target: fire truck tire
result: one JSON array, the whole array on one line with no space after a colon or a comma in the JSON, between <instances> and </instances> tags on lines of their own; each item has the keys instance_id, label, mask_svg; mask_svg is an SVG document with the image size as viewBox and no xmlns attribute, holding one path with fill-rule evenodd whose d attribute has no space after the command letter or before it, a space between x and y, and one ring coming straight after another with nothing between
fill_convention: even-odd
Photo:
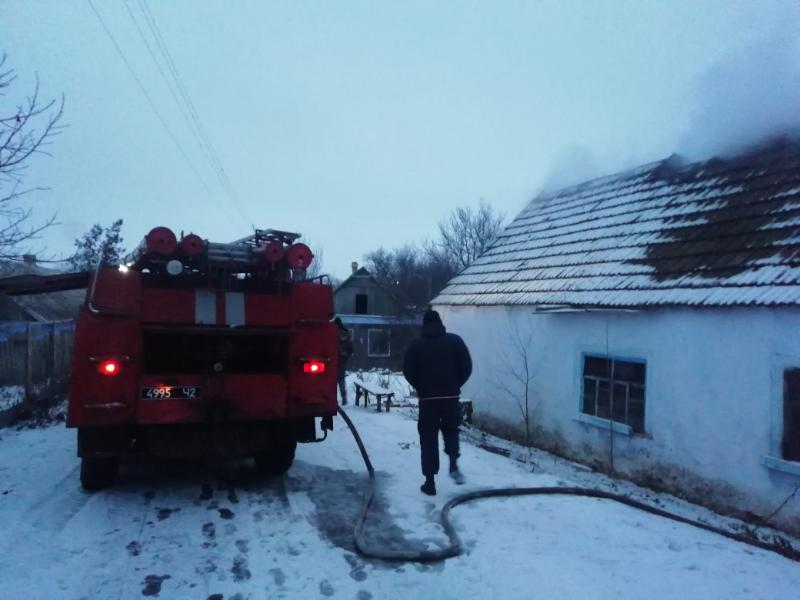
<instances>
[{"instance_id":1,"label":"fire truck tire","mask_svg":"<svg viewBox=\"0 0 800 600\"><path fill-rule=\"evenodd\" d=\"M119 461L118 457L83 457L81 460L80 479L82 487L88 491L92 491L99 490L110 487L114 482L116 478L119 466Z\"/></svg>"},{"instance_id":2,"label":"fire truck tire","mask_svg":"<svg viewBox=\"0 0 800 600\"><path fill-rule=\"evenodd\" d=\"M289 469L293 462L297 445L296 441L292 442L271 446L266 450L255 455L254 457L257 468L262 473L269 476L280 476L285 474Z\"/></svg>"}]
</instances>

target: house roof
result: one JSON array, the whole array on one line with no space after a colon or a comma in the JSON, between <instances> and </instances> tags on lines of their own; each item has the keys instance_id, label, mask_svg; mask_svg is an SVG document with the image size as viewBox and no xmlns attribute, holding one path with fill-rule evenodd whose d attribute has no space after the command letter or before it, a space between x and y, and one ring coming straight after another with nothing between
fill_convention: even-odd
<instances>
[{"instance_id":1,"label":"house roof","mask_svg":"<svg viewBox=\"0 0 800 600\"><path fill-rule=\"evenodd\" d=\"M377 285L377 281L374 277L365 267L360 267L343 281L335 287L334 293L350 284L352 281L360 279L368 279L373 280Z\"/></svg>"},{"instance_id":2,"label":"house roof","mask_svg":"<svg viewBox=\"0 0 800 600\"><path fill-rule=\"evenodd\" d=\"M364 267L360 267L334 289L334 296L341 290L358 281L364 282L366 279L370 284L379 289L395 302L401 310L411 303L403 299L400 290L390 290L383 284L368 270Z\"/></svg>"},{"instance_id":3,"label":"house roof","mask_svg":"<svg viewBox=\"0 0 800 600\"><path fill-rule=\"evenodd\" d=\"M9 300L14 303L34 320L42 322L73 319L77 317L80 307L84 303L86 295L86 289L79 289L37 294L11 296Z\"/></svg>"},{"instance_id":4,"label":"house roof","mask_svg":"<svg viewBox=\"0 0 800 600\"><path fill-rule=\"evenodd\" d=\"M422 314L407 316L379 315L344 314L338 315L345 325L382 325L386 326L403 325L422 325Z\"/></svg>"},{"instance_id":5,"label":"house roof","mask_svg":"<svg viewBox=\"0 0 800 600\"><path fill-rule=\"evenodd\" d=\"M42 322L74 319L77 315L86 295L86 289L69 289L44 293L12 295L7 297L6 301L14 305L32 320ZM0 277L48 276L57 275L60 271L40 266L36 263L31 263L4 261L0 263ZM3 320L3 314L0 314L0 320Z\"/></svg>"},{"instance_id":6,"label":"house roof","mask_svg":"<svg viewBox=\"0 0 800 600\"><path fill-rule=\"evenodd\" d=\"M23 275L52 275L60 272L59 270L45 267L36 262L28 262L13 260L0 260L0 277L7 277Z\"/></svg>"},{"instance_id":7,"label":"house roof","mask_svg":"<svg viewBox=\"0 0 800 600\"><path fill-rule=\"evenodd\" d=\"M440 305L532 305L544 307L582 307L637 308L653 306L749 306L800 305L800 143L784 141L736 157L685 164L675 157L538 196L507 226L493 245L469 267L450 281L433 303Z\"/></svg>"}]
</instances>

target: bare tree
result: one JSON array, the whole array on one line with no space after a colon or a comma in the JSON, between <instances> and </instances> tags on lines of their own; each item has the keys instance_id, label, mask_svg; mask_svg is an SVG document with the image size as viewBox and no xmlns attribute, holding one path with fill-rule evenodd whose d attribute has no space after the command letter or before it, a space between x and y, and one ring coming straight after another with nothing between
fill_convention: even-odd
<instances>
[{"instance_id":1,"label":"bare tree","mask_svg":"<svg viewBox=\"0 0 800 600\"><path fill-rule=\"evenodd\" d=\"M388 290L396 294L401 301L410 305L425 306L430 299L429 273L426 255L413 245L407 244L391 250L379 249L370 253L365 256L367 270Z\"/></svg>"},{"instance_id":2,"label":"bare tree","mask_svg":"<svg viewBox=\"0 0 800 600\"><path fill-rule=\"evenodd\" d=\"M381 247L365 256L366 267L377 280L385 284L396 283L396 278L394 270L394 262L393 251L388 251Z\"/></svg>"},{"instance_id":3,"label":"bare tree","mask_svg":"<svg viewBox=\"0 0 800 600\"><path fill-rule=\"evenodd\" d=\"M477 209L466 206L456 208L447 219L439 223L439 239L429 244L426 249L431 257L440 262L446 262L452 265L455 272L459 272L468 266L490 246L500 232L504 215L494 210L489 204L481 201Z\"/></svg>"},{"instance_id":4,"label":"bare tree","mask_svg":"<svg viewBox=\"0 0 800 600\"><path fill-rule=\"evenodd\" d=\"M314 244L306 238L301 241L310 247L312 251L313 259L310 265L306 270L306 278L309 279L317 277L324 274L324 250L322 246L317 244Z\"/></svg>"},{"instance_id":5,"label":"bare tree","mask_svg":"<svg viewBox=\"0 0 800 600\"><path fill-rule=\"evenodd\" d=\"M54 136L58 134L63 126L59 124L63 115L64 99L44 101L40 98L38 77L30 95L22 102L16 105L4 101L11 86L17 78L15 71L6 66L6 53L0 59L0 116L0 259L19 259L23 251L21 247L36 238L40 232L54 223L54 216L36 224L31 222L32 210L24 204L25 196L45 188L24 186L23 179L30 160L34 154L50 155L46 150Z\"/></svg>"},{"instance_id":6,"label":"bare tree","mask_svg":"<svg viewBox=\"0 0 800 600\"><path fill-rule=\"evenodd\" d=\"M422 248L409 244L388 250L379 248L365 256L366 267L377 280L415 306L424 306L445 287L448 281L488 248L499 232L504 216L482 201L477 210L467 207L460 207L453 211L447 219L439 223L439 239L425 242Z\"/></svg>"},{"instance_id":7,"label":"bare tree","mask_svg":"<svg viewBox=\"0 0 800 600\"><path fill-rule=\"evenodd\" d=\"M513 323L509 318L507 326L507 345L502 348L498 354L498 363L494 371L496 373L494 385L518 406L524 425L524 442L527 447L531 442L531 435L532 417L537 404L532 388L536 373L536 365L534 364L532 347L533 339L533 332L528 323L523 324Z\"/></svg>"}]
</instances>

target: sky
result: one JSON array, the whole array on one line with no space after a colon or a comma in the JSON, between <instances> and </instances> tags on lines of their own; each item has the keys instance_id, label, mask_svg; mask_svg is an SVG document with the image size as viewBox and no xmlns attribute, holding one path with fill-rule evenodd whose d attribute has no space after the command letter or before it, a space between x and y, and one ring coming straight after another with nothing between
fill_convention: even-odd
<instances>
[{"instance_id":1,"label":"sky","mask_svg":"<svg viewBox=\"0 0 800 600\"><path fill-rule=\"evenodd\" d=\"M131 249L153 226L162 225L217 241L230 241L251 233L253 226L300 232L323 255L324 270L342 278L373 249L423 242L455 207L485 201L511 218L542 190L683 152L693 158L707 157L793 121L800 96L795 30L800 30L800 3L772 1L461 2L287 1L0 0L0 47L19 76L9 94L0 98L1 110L30 92L38 75L44 97L65 96L65 129L49 149L51 156L37 156L24 176L28 185L50 188L29 198L37 220L56 212L59 224L44 233L36 250L46 256L67 256L74 240L93 225L123 218L125 245ZM204 132L230 184L225 186L182 111L189 105L166 84L174 85L148 24L155 23ZM154 19L146 20L143 1ZM164 78L144 40L160 63Z\"/></svg>"}]
</instances>

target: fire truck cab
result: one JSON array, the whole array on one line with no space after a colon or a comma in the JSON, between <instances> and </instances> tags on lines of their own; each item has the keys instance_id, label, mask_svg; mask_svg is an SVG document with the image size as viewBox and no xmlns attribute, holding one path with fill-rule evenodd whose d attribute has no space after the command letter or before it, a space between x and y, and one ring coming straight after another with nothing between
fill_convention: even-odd
<instances>
[{"instance_id":1,"label":"fire truck cab","mask_svg":"<svg viewBox=\"0 0 800 600\"><path fill-rule=\"evenodd\" d=\"M155 227L119 267L98 268L92 276L76 327L67 426L77 428L82 487L96 490L113 484L121 456L137 452L177 458L253 456L259 469L270 475L282 474L291 467L297 443L317 441L317 419L325 433L332 428L337 406L336 388L338 348L331 286L305 277L314 255L306 245L295 242L300 235L276 230L257 230L254 235L230 244L211 243L194 234L178 237L167 227Z\"/></svg>"}]
</instances>

